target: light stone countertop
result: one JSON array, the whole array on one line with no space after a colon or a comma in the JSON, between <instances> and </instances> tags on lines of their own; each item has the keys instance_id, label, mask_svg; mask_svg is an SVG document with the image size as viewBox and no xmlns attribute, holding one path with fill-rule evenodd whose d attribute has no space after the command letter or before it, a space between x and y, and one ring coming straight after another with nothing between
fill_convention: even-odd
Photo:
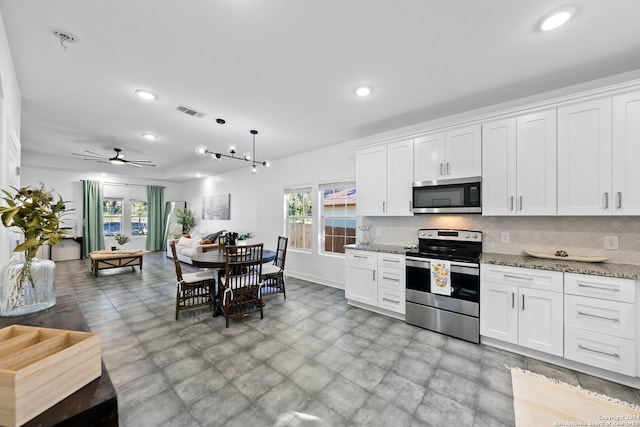
<instances>
[{"instance_id":1,"label":"light stone countertop","mask_svg":"<svg viewBox=\"0 0 640 427\"><path fill-rule=\"evenodd\" d=\"M515 255L483 252L480 261L483 263L508 266L538 269L557 271L581 274L587 274L599 276L620 278L637 280L640 279L640 265L624 264L601 262L596 263L590 262L565 261L561 259L546 259L538 258L526 255Z\"/></svg>"},{"instance_id":2,"label":"light stone countertop","mask_svg":"<svg viewBox=\"0 0 640 427\"><path fill-rule=\"evenodd\" d=\"M640 265L626 264L620 264L604 262L592 263L594 262L580 262L538 258L526 255L518 255L483 252L480 261L482 263L518 267L594 275L598 276L640 280ZM345 245L345 249L360 250L375 252L399 254L404 255L408 249L401 245L379 244L371 243L373 244L357 244Z\"/></svg>"},{"instance_id":3,"label":"light stone countertop","mask_svg":"<svg viewBox=\"0 0 640 427\"><path fill-rule=\"evenodd\" d=\"M359 250L375 252L388 253L404 255L408 249L401 245L379 244L372 243L370 244L363 244L359 243L357 244L344 245L345 249Z\"/></svg>"}]
</instances>

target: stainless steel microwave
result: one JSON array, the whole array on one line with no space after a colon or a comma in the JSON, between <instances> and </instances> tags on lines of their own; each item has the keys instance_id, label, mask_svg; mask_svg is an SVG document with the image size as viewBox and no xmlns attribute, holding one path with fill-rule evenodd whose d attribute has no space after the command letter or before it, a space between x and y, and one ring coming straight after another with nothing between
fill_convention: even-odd
<instances>
[{"instance_id":1,"label":"stainless steel microwave","mask_svg":"<svg viewBox=\"0 0 640 427\"><path fill-rule=\"evenodd\" d=\"M412 212L417 214L430 213L481 213L481 177L475 177L473 178L466 178L416 182L413 182Z\"/></svg>"}]
</instances>

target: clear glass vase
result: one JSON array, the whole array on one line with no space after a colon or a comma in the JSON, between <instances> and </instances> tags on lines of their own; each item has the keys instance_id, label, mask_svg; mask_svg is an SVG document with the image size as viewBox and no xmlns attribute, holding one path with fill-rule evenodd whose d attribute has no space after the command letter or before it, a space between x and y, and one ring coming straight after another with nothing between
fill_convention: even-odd
<instances>
[{"instance_id":1,"label":"clear glass vase","mask_svg":"<svg viewBox=\"0 0 640 427\"><path fill-rule=\"evenodd\" d=\"M20 316L44 310L56 305L55 269L55 265L53 261L34 258L29 261L26 270L24 253L21 252L11 258L8 265L4 266L0 273L0 316L7 317ZM29 269L31 280L26 273Z\"/></svg>"}]
</instances>

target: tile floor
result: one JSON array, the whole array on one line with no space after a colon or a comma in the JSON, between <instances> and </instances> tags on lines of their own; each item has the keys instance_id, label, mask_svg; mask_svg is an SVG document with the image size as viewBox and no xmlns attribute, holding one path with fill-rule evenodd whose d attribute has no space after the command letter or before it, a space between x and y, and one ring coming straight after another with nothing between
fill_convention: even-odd
<instances>
[{"instance_id":1,"label":"tile floor","mask_svg":"<svg viewBox=\"0 0 640 427\"><path fill-rule=\"evenodd\" d=\"M56 262L58 295L74 294L92 331L102 333L103 358L117 390L121 425L126 427L157 426L465 426L513 426L514 420L510 374L505 365L526 368L563 381L640 404L640 391L482 345L476 345L408 325L402 322L347 305L343 291L292 278L287 281L287 301L281 294L265 297L264 320L256 313L244 319L232 319L229 329L225 329L223 317L212 318L207 308L182 312L180 320L174 321L175 277L172 261L161 252L145 255L143 273L126 268L101 271L97 279L90 274L88 260ZM194 268L184 265L185 273Z\"/></svg>"}]
</instances>

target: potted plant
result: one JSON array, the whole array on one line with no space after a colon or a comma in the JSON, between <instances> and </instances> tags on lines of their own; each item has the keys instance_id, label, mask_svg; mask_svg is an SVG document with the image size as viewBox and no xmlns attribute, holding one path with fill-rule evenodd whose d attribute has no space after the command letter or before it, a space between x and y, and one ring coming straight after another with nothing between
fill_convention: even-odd
<instances>
[{"instance_id":1,"label":"potted plant","mask_svg":"<svg viewBox=\"0 0 640 427\"><path fill-rule=\"evenodd\" d=\"M245 245L249 242L246 241L254 236L253 235L251 232L247 232L247 233L240 234L238 235L236 240L238 245Z\"/></svg>"},{"instance_id":2,"label":"potted plant","mask_svg":"<svg viewBox=\"0 0 640 427\"><path fill-rule=\"evenodd\" d=\"M24 241L13 250L18 254L12 257L8 265L3 267L0 276L0 316L17 316L42 310L55 305L55 262L48 260L40 260L36 258L37 251L46 243L53 245L59 243L68 231L68 227L62 227L61 217L74 209L67 209L61 196L56 203L50 191L46 191L42 182L38 188L29 186L20 188L12 187L14 194L3 189L5 206L0 207L0 215L4 227L17 227L24 236Z\"/></svg>"},{"instance_id":3,"label":"potted plant","mask_svg":"<svg viewBox=\"0 0 640 427\"><path fill-rule=\"evenodd\" d=\"M185 234L189 232L195 225L195 220L191 211L187 209L182 210L178 210L176 213L177 222L182 225L182 232Z\"/></svg>"},{"instance_id":4,"label":"potted plant","mask_svg":"<svg viewBox=\"0 0 640 427\"><path fill-rule=\"evenodd\" d=\"M121 246L123 246L130 241L130 238L124 234L118 233L114 235L114 237L117 243Z\"/></svg>"}]
</instances>

